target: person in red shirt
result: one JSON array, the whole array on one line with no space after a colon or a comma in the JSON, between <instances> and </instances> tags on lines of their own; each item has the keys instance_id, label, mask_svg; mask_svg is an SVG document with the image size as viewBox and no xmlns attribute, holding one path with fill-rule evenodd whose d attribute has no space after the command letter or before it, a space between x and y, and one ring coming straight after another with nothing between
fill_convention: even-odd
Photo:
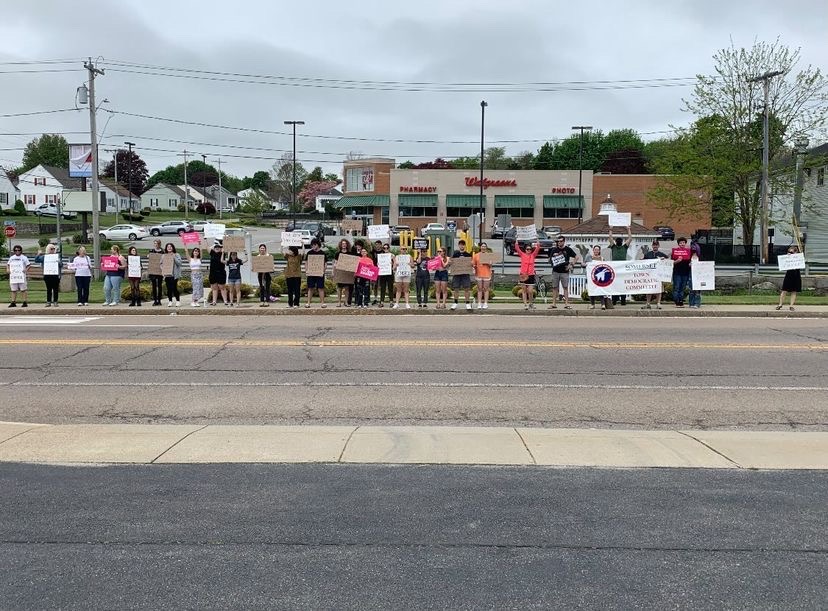
<instances>
[{"instance_id":1,"label":"person in red shirt","mask_svg":"<svg viewBox=\"0 0 828 611\"><path fill-rule=\"evenodd\" d=\"M539 243L535 242L531 249L523 250L520 245L519 241L515 241L515 247L520 257L519 281L522 287L522 297L525 310L535 309L534 302L534 289L536 281L535 276L535 261L541 249Z\"/></svg>"},{"instance_id":2,"label":"person in red shirt","mask_svg":"<svg viewBox=\"0 0 828 611\"><path fill-rule=\"evenodd\" d=\"M673 299L676 307L684 307L684 292L690 286L691 272L691 260L692 254L691 250L687 245L687 239L683 237L679 237L677 241L679 245L671 250L671 258L674 262L673 277Z\"/></svg>"}]
</instances>

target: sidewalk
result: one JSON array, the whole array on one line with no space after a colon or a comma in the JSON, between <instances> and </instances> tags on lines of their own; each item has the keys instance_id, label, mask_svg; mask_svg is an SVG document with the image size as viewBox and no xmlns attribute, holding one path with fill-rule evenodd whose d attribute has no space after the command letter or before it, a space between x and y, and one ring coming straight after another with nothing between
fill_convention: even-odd
<instances>
[{"instance_id":1,"label":"sidewalk","mask_svg":"<svg viewBox=\"0 0 828 611\"><path fill-rule=\"evenodd\" d=\"M828 470L828 432L785 432L562 429L491 427L360 426L158 425L46 425L0 422L0 462L83 464L284 463L503 465L566 467L643 468L665 467L682 468Z\"/></svg>"}]
</instances>

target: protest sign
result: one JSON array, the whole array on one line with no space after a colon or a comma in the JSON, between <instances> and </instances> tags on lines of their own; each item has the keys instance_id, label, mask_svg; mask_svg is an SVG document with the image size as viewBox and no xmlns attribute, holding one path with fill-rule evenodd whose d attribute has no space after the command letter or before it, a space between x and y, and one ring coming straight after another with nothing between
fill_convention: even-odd
<instances>
[{"instance_id":1,"label":"protest sign","mask_svg":"<svg viewBox=\"0 0 828 611\"><path fill-rule=\"evenodd\" d=\"M438 270L442 268L442 260L438 257L434 257L427 262L427 267L429 271L433 271Z\"/></svg>"},{"instance_id":2,"label":"protest sign","mask_svg":"<svg viewBox=\"0 0 828 611\"><path fill-rule=\"evenodd\" d=\"M224 251L228 253L233 252L240 252L245 250L245 241L244 237L240 236L226 236L223 241L223 247Z\"/></svg>"},{"instance_id":3,"label":"protest sign","mask_svg":"<svg viewBox=\"0 0 828 611\"><path fill-rule=\"evenodd\" d=\"M204 226L204 237L210 239L217 239L222 240L224 237L226 226L225 224L217 223L210 223Z\"/></svg>"},{"instance_id":4,"label":"protest sign","mask_svg":"<svg viewBox=\"0 0 828 611\"><path fill-rule=\"evenodd\" d=\"M101 259L101 265L100 269L105 272L118 271L119 265L119 258L116 256L102 256Z\"/></svg>"},{"instance_id":5,"label":"protest sign","mask_svg":"<svg viewBox=\"0 0 828 611\"><path fill-rule=\"evenodd\" d=\"M306 272L307 276L316 277L320 277L324 276L325 270L325 254L308 254L306 261Z\"/></svg>"},{"instance_id":6,"label":"protest sign","mask_svg":"<svg viewBox=\"0 0 828 611\"><path fill-rule=\"evenodd\" d=\"M392 274L392 263L393 255L390 253L378 253L377 258L379 271L379 275L387 276Z\"/></svg>"},{"instance_id":7,"label":"protest sign","mask_svg":"<svg viewBox=\"0 0 828 611\"><path fill-rule=\"evenodd\" d=\"M175 257L175 255L171 253L162 254L161 261L161 269L162 275L166 277L173 276Z\"/></svg>"},{"instance_id":8,"label":"protest sign","mask_svg":"<svg viewBox=\"0 0 828 611\"><path fill-rule=\"evenodd\" d=\"M535 241L537 238L537 231L536 227L533 223L532 225L520 226L516 227L516 239L522 241Z\"/></svg>"},{"instance_id":9,"label":"protest sign","mask_svg":"<svg viewBox=\"0 0 828 611\"><path fill-rule=\"evenodd\" d=\"M353 285L354 281L355 273L336 268L334 268L333 273L332 279L336 284Z\"/></svg>"},{"instance_id":10,"label":"protest sign","mask_svg":"<svg viewBox=\"0 0 828 611\"><path fill-rule=\"evenodd\" d=\"M22 284L26 283L26 273L24 260L14 260L10 259L8 263L9 269L9 280L10 284Z\"/></svg>"},{"instance_id":11,"label":"protest sign","mask_svg":"<svg viewBox=\"0 0 828 611\"><path fill-rule=\"evenodd\" d=\"M272 273L274 270L274 261L272 255L257 255L252 258L252 273Z\"/></svg>"},{"instance_id":12,"label":"protest sign","mask_svg":"<svg viewBox=\"0 0 828 611\"><path fill-rule=\"evenodd\" d=\"M411 265L411 256L406 254L401 254L396 256L396 264L395 275L398 277L406 277L410 276L412 272Z\"/></svg>"},{"instance_id":13,"label":"protest sign","mask_svg":"<svg viewBox=\"0 0 828 611\"><path fill-rule=\"evenodd\" d=\"M197 232L184 232L180 234L182 242L184 246L199 244L201 240L201 235Z\"/></svg>"},{"instance_id":14,"label":"protest sign","mask_svg":"<svg viewBox=\"0 0 828 611\"><path fill-rule=\"evenodd\" d=\"M386 224L387 225L369 225L367 229L368 229L368 238L371 240L386 240L390 238L390 226Z\"/></svg>"},{"instance_id":15,"label":"protest sign","mask_svg":"<svg viewBox=\"0 0 828 611\"><path fill-rule=\"evenodd\" d=\"M338 270L352 273L355 273L360 261L360 257L354 255L340 254L335 263L335 268Z\"/></svg>"},{"instance_id":16,"label":"protest sign","mask_svg":"<svg viewBox=\"0 0 828 611\"><path fill-rule=\"evenodd\" d=\"M783 255L778 255L778 267L779 271L785 271L799 269L806 269L804 253L795 253L797 254Z\"/></svg>"},{"instance_id":17,"label":"protest sign","mask_svg":"<svg viewBox=\"0 0 828 611\"><path fill-rule=\"evenodd\" d=\"M292 247L290 246L302 247L302 234L297 232L282 232L281 237L281 245L283 248Z\"/></svg>"},{"instance_id":18,"label":"protest sign","mask_svg":"<svg viewBox=\"0 0 828 611\"><path fill-rule=\"evenodd\" d=\"M128 265L127 276L130 278L141 278L142 273L140 256L133 256L127 256L128 261Z\"/></svg>"},{"instance_id":19,"label":"protest sign","mask_svg":"<svg viewBox=\"0 0 828 611\"><path fill-rule=\"evenodd\" d=\"M632 213L613 212L609 212L608 217L608 223L609 227L631 227Z\"/></svg>"},{"instance_id":20,"label":"protest sign","mask_svg":"<svg viewBox=\"0 0 828 611\"><path fill-rule=\"evenodd\" d=\"M586 268L587 288L589 296L602 296L644 294L653 294L661 292L662 288L661 283L656 276L658 261L654 259L650 260L589 262Z\"/></svg>"},{"instance_id":21,"label":"protest sign","mask_svg":"<svg viewBox=\"0 0 828 611\"><path fill-rule=\"evenodd\" d=\"M668 258L655 259L658 263L656 269L656 278L662 282L672 282L673 271L674 267L674 262Z\"/></svg>"},{"instance_id":22,"label":"protest sign","mask_svg":"<svg viewBox=\"0 0 828 611\"><path fill-rule=\"evenodd\" d=\"M356 231L361 233L363 226L363 221L356 219L346 219L341 221L340 226L342 231L347 232Z\"/></svg>"},{"instance_id":23,"label":"protest sign","mask_svg":"<svg viewBox=\"0 0 828 611\"><path fill-rule=\"evenodd\" d=\"M715 261L700 261L696 260L691 262L692 290L697 291L704 291L715 290Z\"/></svg>"},{"instance_id":24,"label":"protest sign","mask_svg":"<svg viewBox=\"0 0 828 611\"><path fill-rule=\"evenodd\" d=\"M499 253L491 252L480 252L478 259L481 264L490 265L501 262L501 256Z\"/></svg>"},{"instance_id":25,"label":"protest sign","mask_svg":"<svg viewBox=\"0 0 828 611\"><path fill-rule=\"evenodd\" d=\"M429 249L429 240L424 238L415 238L412 242L412 246L414 250Z\"/></svg>"},{"instance_id":26,"label":"protest sign","mask_svg":"<svg viewBox=\"0 0 828 611\"><path fill-rule=\"evenodd\" d=\"M161 270L161 261L162 253L148 253L148 275L162 275Z\"/></svg>"},{"instance_id":27,"label":"protest sign","mask_svg":"<svg viewBox=\"0 0 828 611\"><path fill-rule=\"evenodd\" d=\"M361 278L363 278L372 282L377 281L379 274L379 268L372 264L361 261L356 271L355 276Z\"/></svg>"},{"instance_id":28,"label":"protest sign","mask_svg":"<svg viewBox=\"0 0 828 611\"><path fill-rule=\"evenodd\" d=\"M60 274L59 267L59 254L45 254L43 262L43 275L48 275L52 276Z\"/></svg>"},{"instance_id":29,"label":"protest sign","mask_svg":"<svg viewBox=\"0 0 828 611\"><path fill-rule=\"evenodd\" d=\"M467 257L461 256L451 258L450 269L453 275L471 275L473 271L472 257Z\"/></svg>"}]
</instances>

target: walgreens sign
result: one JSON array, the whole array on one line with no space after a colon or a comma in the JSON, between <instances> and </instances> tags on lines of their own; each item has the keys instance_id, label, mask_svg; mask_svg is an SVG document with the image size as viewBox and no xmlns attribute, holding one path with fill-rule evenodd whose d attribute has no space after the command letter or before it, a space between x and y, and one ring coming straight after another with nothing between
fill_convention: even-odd
<instances>
[{"instance_id":1,"label":"walgreens sign","mask_svg":"<svg viewBox=\"0 0 828 611\"><path fill-rule=\"evenodd\" d=\"M517 187L517 181L514 179L495 179L483 178L482 183L484 189L491 187ZM465 185L468 187L479 187L481 184L481 179L478 177L465 177Z\"/></svg>"}]
</instances>

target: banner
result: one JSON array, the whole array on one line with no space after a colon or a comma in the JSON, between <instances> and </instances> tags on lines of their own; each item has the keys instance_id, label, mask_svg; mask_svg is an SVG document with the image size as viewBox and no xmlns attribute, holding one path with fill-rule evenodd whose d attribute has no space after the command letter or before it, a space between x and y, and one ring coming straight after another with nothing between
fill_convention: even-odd
<instances>
[{"instance_id":1,"label":"banner","mask_svg":"<svg viewBox=\"0 0 828 611\"><path fill-rule=\"evenodd\" d=\"M367 229L368 229L368 238L371 240L385 240L390 239L390 225L369 225Z\"/></svg>"},{"instance_id":2,"label":"banner","mask_svg":"<svg viewBox=\"0 0 828 611\"><path fill-rule=\"evenodd\" d=\"M360 257L354 255L340 254L334 265L336 270L344 271L346 272L355 273L359 264Z\"/></svg>"},{"instance_id":3,"label":"banner","mask_svg":"<svg viewBox=\"0 0 828 611\"><path fill-rule=\"evenodd\" d=\"M630 227L631 225L632 217L631 213L609 212L608 217L608 223L609 227Z\"/></svg>"},{"instance_id":4,"label":"banner","mask_svg":"<svg viewBox=\"0 0 828 611\"><path fill-rule=\"evenodd\" d=\"M283 248L292 247L290 246L302 247L302 234L297 232L281 232L281 245Z\"/></svg>"},{"instance_id":5,"label":"banner","mask_svg":"<svg viewBox=\"0 0 828 611\"><path fill-rule=\"evenodd\" d=\"M105 272L118 271L119 265L119 258L116 256L102 256L101 259L101 265L100 269Z\"/></svg>"},{"instance_id":6,"label":"banner","mask_svg":"<svg viewBox=\"0 0 828 611\"><path fill-rule=\"evenodd\" d=\"M270 273L274 272L274 261L272 255L257 255L252 258L252 273Z\"/></svg>"},{"instance_id":7,"label":"banner","mask_svg":"<svg viewBox=\"0 0 828 611\"><path fill-rule=\"evenodd\" d=\"M204 234L205 238L216 239L223 240L225 232L226 226L225 224L217 223L210 223L204 226Z\"/></svg>"},{"instance_id":8,"label":"banner","mask_svg":"<svg viewBox=\"0 0 828 611\"><path fill-rule=\"evenodd\" d=\"M306 261L306 275L312 277L323 277L325 272L325 254L308 254Z\"/></svg>"},{"instance_id":9,"label":"banner","mask_svg":"<svg viewBox=\"0 0 828 611\"><path fill-rule=\"evenodd\" d=\"M664 258L656 259L658 263L656 270L656 278L662 282L672 282L674 263L672 260Z\"/></svg>"},{"instance_id":10,"label":"banner","mask_svg":"<svg viewBox=\"0 0 828 611\"><path fill-rule=\"evenodd\" d=\"M223 241L223 248L225 252L240 252L245 250L245 240L243 236L226 236Z\"/></svg>"},{"instance_id":11,"label":"banner","mask_svg":"<svg viewBox=\"0 0 828 611\"><path fill-rule=\"evenodd\" d=\"M715 261L701 261L695 260L691 262L692 290L697 291L704 291L715 290Z\"/></svg>"},{"instance_id":12,"label":"banner","mask_svg":"<svg viewBox=\"0 0 828 611\"><path fill-rule=\"evenodd\" d=\"M778 267L779 271L784 271L800 269L801 270L806 268L804 253L795 253L797 254L783 255L778 255Z\"/></svg>"},{"instance_id":13,"label":"banner","mask_svg":"<svg viewBox=\"0 0 828 611\"><path fill-rule=\"evenodd\" d=\"M130 278L140 278L142 274L141 263L140 256L133 256L127 256L128 262L128 267L127 276Z\"/></svg>"},{"instance_id":14,"label":"banner","mask_svg":"<svg viewBox=\"0 0 828 611\"><path fill-rule=\"evenodd\" d=\"M162 253L148 253L148 274L158 276L162 275L161 270L161 261Z\"/></svg>"},{"instance_id":15,"label":"banner","mask_svg":"<svg viewBox=\"0 0 828 611\"><path fill-rule=\"evenodd\" d=\"M9 280L10 284L26 284L26 273L24 260L9 260L8 264L9 268Z\"/></svg>"},{"instance_id":16,"label":"banner","mask_svg":"<svg viewBox=\"0 0 828 611\"><path fill-rule=\"evenodd\" d=\"M47 275L54 276L60 274L59 267L59 254L45 254L43 264L43 275Z\"/></svg>"},{"instance_id":17,"label":"banner","mask_svg":"<svg viewBox=\"0 0 828 611\"><path fill-rule=\"evenodd\" d=\"M393 255L390 253L378 253L377 258L379 271L379 275L385 276L392 275L392 265Z\"/></svg>"},{"instance_id":18,"label":"banner","mask_svg":"<svg viewBox=\"0 0 828 611\"><path fill-rule=\"evenodd\" d=\"M656 277L658 260L636 260L634 261L611 261L591 262L586 265L587 291L590 296L610 296L615 295L654 294L662 292L661 282Z\"/></svg>"},{"instance_id":19,"label":"banner","mask_svg":"<svg viewBox=\"0 0 828 611\"><path fill-rule=\"evenodd\" d=\"M201 240L201 235L197 232L184 232L180 234L180 236L183 244L186 246L193 244L199 244Z\"/></svg>"},{"instance_id":20,"label":"banner","mask_svg":"<svg viewBox=\"0 0 828 611\"><path fill-rule=\"evenodd\" d=\"M363 278L372 282L377 281L379 274L379 268L370 263L366 263L361 261L356 271L355 276L361 278Z\"/></svg>"},{"instance_id":21,"label":"banner","mask_svg":"<svg viewBox=\"0 0 828 611\"><path fill-rule=\"evenodd\" d=\"M516 239L520 241L533 241L537 240L537 231L536 227L533 223L532 225L522 226L516 227Z\"/></svg>"}]
</instances>

